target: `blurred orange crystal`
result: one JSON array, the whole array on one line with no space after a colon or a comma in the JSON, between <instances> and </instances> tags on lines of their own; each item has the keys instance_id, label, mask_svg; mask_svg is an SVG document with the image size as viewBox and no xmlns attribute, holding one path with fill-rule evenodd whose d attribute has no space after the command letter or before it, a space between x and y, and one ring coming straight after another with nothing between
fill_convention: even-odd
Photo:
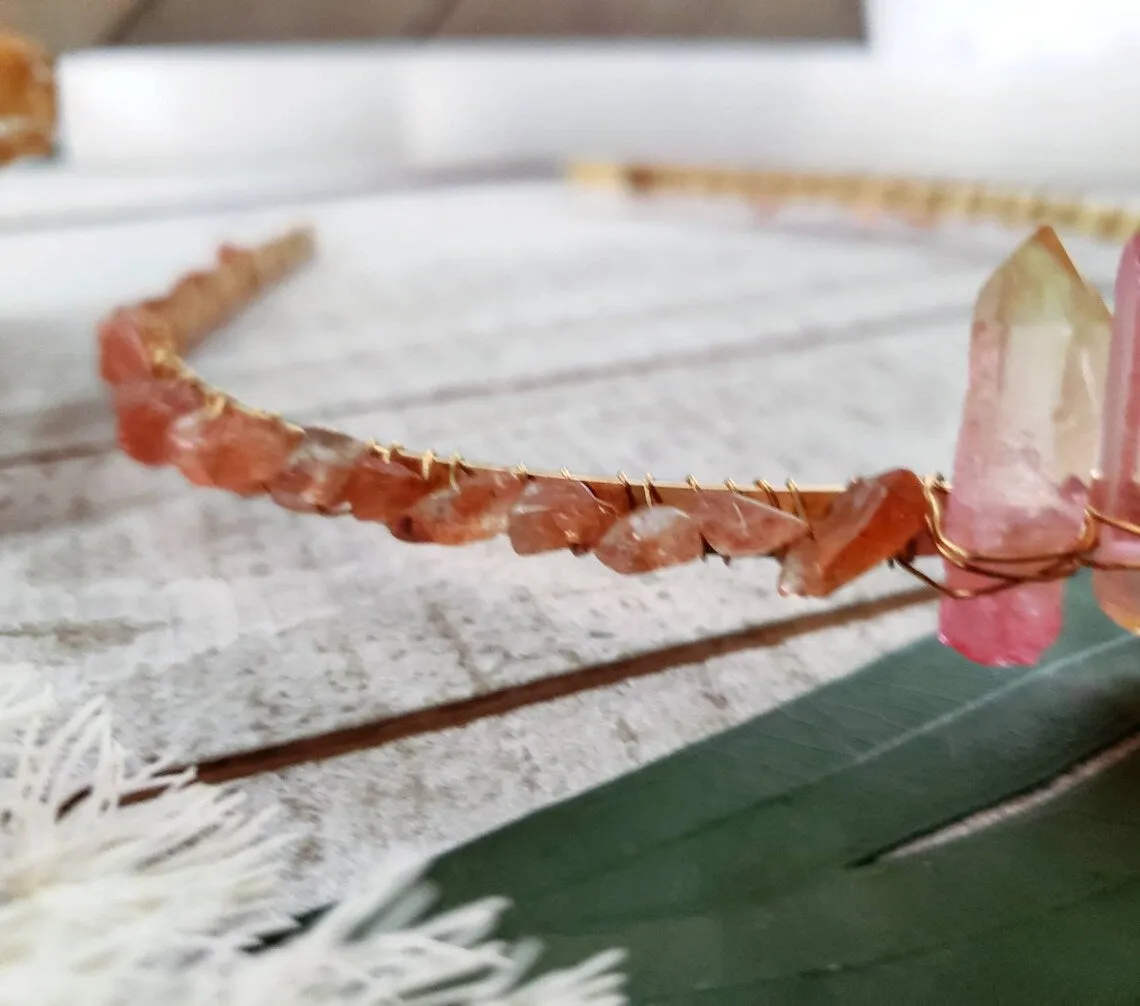
<instances>
[{"instance_id":1,"label":"blurred orange crystal","mask_svg":"<svg viewBox=\"0 0 1140 1006\"><path fill-rule=\"evenodd\" d=\"M221 488L243 495L254 495L267 490L269 483L283 470L301 435L273 417L247 412L227 402L221 408L208 406L176 420L169 429L170 460L192 484Z\"/></svg>"},{"instance_id":2,"label":"blurred orange crystal","mask_svg":"<svg viewBox=\"0 0 1140 1006\"><path fill-rule=\"evenodd\" d=\"M180 380L156 380L120 384L114 387L112 393L113 406L118 418L118 441L126 454L142 464L153 466L166 465L170 459L169 430L173 422L202 408L205 401L204 393L196 385Z\"/></svg>"},{"instance_id":3,"label":"blurred orange crystal","mask_svg":"<svg viewBox=\"0 0 1140 1006\"><path fill-rule=\"evenodd\" d=\"M57 118L57 95L51 59L46 50L33 41L12 34L0 32L0 163L6 163L21 157L51 154Z\"/></svg>"},{"instance_id":4,"label":"blurred orange crystal","mask_svg":"<svg viewBox=\"0 0 1140 1006\"><path fill-rule=\"evenodd\" d=\"M306 430L281 471L275 476L269 488L272 499L279 505L298 512L334 512L345 505L345 490L353 471L355 463L365 449L363 444L347 435L321 428L311 428Z\"/></svg>"},{"instance_id":5,"label":"blurred orange crystal","mask_svg":"<svg viewBox=\"0 0 1140 1006\"><path fill-rule=\"evenodd\" d=\"M111 384L147 380L154 375L156 355L165 350L174 350L174 344L170 328L160 315L142 308L118 309L100 324L98 333L100 356L100 374L103 380Z\"/></svg>"}]
</instances>

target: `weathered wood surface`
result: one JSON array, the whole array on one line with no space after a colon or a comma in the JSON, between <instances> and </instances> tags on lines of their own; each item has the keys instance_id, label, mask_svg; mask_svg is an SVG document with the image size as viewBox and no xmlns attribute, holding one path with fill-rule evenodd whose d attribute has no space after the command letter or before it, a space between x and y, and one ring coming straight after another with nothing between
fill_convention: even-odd
<instances>
[{"instance_id":1,"label":"weathered wood surface","mask_svg":"<svg viewBox=\"0 0 1140 1006\"><path fill-rule=\"evenodd\" d=\"M359 433L480 459L668 477L836 480L900 463L928 470L947 466L963 384L970 298L1014 236L849 229L825 218L773 222L733 208L631 203L540 184L397 193L298 209L205 215L0 235L0 354L0 662L33 665L69 699L106 693L117 707L124 742L148 755L170 749L193 762L231 755L257 801L277 797L307 837L297 850L294 903L335 895L378 849L394 841L443 846L731 725L930 630L932 604L820 628L763 626L914 588L903 573L882 570L824 603L779 600L771 563L707 564L631 579L566 554L518 561L502 541L460 550L398 545L373 525L292 515L268 505L189 488L171 473L143 470L111 450L112 428L93 370L93 323L112 303L151 292L203 259L219 239L249 240L303 217L317 223L323 248L317 264L249 311L202 354L202 372L250 402ZM597 688L440 731L428 715L394 741L383 720L622 659L646 676ZM278 769L329 752L324 734L377 723L379 747ZM1102 281L1111 258L1081 247L1081 264ZM728 640L722 650L683 647L717 635ZM275 761L257 753L268 744L291 751ZM637 660L663 651L655 674Z\"/></svg>"}]
</instances>

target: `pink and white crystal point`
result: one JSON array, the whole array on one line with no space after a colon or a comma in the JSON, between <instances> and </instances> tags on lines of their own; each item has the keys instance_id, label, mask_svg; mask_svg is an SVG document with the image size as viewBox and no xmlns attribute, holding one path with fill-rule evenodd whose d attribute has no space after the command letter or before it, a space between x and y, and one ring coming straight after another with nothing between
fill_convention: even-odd
<instances>
[{"instance_id":1,"label":"pink and white crystal point","mask_svg":"<svg viewBox=\"0 0 1140 1006\"><path fill-rule=\"evenodd\" d=\"M1100 511L1109 517L1135 524L1140 522L1140 234L1126 243L1116 277L1110 363L1105 395L1099 471L1094 490L1094 501ZM1140 632L1140 571L1097 571L1093 575L1093 590L1103 611L1118 624L1132 632ZM1098 561L1140 563L1140 538L1103 524L1096 557Z\"/></svg>"},{"instance_id":2,"label":"pink and white crystal point","mask_svg":"<svg viewBox=\"0 0 1140 1006\"><path fill-rule=\"evenodd\" d=\"M1052 228L1042 227L1016 250L985 284L975 306L970 351L970 375L944 526L948 539L971 553L1013 558L1060 552L1072 547L1082 533L1088 485L1096 461L1112 319L1099 294L1080 277ZM1063 581L1021 585L995 594L965 600L943 599L938 632L942 641L978 663L995 666L1032 665L1056 639L1062 627ZM963 571L947 562L947 584L957 589L992 585L994 579Z\"/></svg>"}]
</instances>

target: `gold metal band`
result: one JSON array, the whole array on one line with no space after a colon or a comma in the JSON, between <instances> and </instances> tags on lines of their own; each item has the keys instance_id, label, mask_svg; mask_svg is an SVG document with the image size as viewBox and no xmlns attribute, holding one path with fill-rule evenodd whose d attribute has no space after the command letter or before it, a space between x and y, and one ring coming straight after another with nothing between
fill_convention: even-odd
<instances>
[{"instance_id":1,"label":"gold metal band","mask_svg":"<svg viewBox=\"0 0 1140 1006\"><path fill-rule=\"evenodd\" d=\"M831 203L863 213L896 213L926 223L949 217L995 220L1012 228L1048 223L1106 241L1123 241L1140 227L1140 216L1122 207L1110 207L1028 193L1009 192L972 184L868 177L673 167L639 164L575 164L567 172L573 181L642 191L686 191L780 203L797 200ZM1077 540L1061 552L1030 556L990 556L968 551L948 539L942 528L942 509L951 487L937 474L922 480L928 509L926 529L892 561L950 597L965 597L996 592L1027 582L1040 582L1068 577L1083 566L1114 569L1139 568L1125 564L1106 564L1096 559L1102 525L1139 535L1140 528L1114 519L1090 507ZM535 481L570 480L586 486L599 500L621 499L628 510L657 505L684 505L697 493L731 493L753 498L800 517L810 524L824 517L844 485L800 487L790 480L778 487L762 480L701 485L693 477L677 482L644 477L581 475L567 471L533 471L521 465L511 467L468 461L456 455L441 458L432 451L414 453L397 444L367 443L367 449L402 464L433 486L456 484L458 475L504 473ZM155 358L171 375L200 389L207 403L275 421L299 434L302 428L279 417L246 407L206 384L183 362L181 353L263 287L231 285L233 302L210 306L188 301L203 326L167 357ZM296 231L249 253L269 278L281 278L313 253L312 238L307 231ZM978 588L952 590L914 567L913 560L923 555L940 557L955 568L989 578ZM145 303L175 321L175 296ZM191 274L208 278L224 274L225 266L213 274Z\"/></svg>"},{"instance_id":2,"label":"gold metal band","mask_svg":"<svg viewBox=\"0 0 1140 1006\"><path fill-rule=\"evenodd\" d=\"M1045 224L1107 242L1122 243L1140 230L1140 211L1073 198L1064 198L1031 190L1015 190L960 181L895 178L858 174L830 174L778 171L761 171L639 163L577 162L570 165L566 174L572 182L593 187L615 188L635 192L670 192L734 197L763 204L805 202L834 205L861 215L895 215L916 222L931 223L942 220L989 220L1015 229Z\"/></svg>"}]
</instances>

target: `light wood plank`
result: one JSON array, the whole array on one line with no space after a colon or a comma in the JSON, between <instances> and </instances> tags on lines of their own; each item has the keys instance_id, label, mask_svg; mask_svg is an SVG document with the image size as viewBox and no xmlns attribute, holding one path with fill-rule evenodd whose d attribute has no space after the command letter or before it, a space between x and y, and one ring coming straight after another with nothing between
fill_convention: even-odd
<instances>
[{"instance_id":1,"label":"light wood plank","mask_svg":"<svg viewBox=\"0 0 1140 1006\"><path fill-rule=\"evenodd\" d=\"M569 797L743 721L858 667L861 663L933 630L934 607L898 612L854 628L829 629L770 650L728 656L595 693L571 697L458 729L401 741L383 748L244 781L241 785L255 807L275 803L283 808L282 821L300 837L292 849L287 898L297 911L343 897L393 846L438 852L548 804Z\"/></svg>"}]
</instances>

